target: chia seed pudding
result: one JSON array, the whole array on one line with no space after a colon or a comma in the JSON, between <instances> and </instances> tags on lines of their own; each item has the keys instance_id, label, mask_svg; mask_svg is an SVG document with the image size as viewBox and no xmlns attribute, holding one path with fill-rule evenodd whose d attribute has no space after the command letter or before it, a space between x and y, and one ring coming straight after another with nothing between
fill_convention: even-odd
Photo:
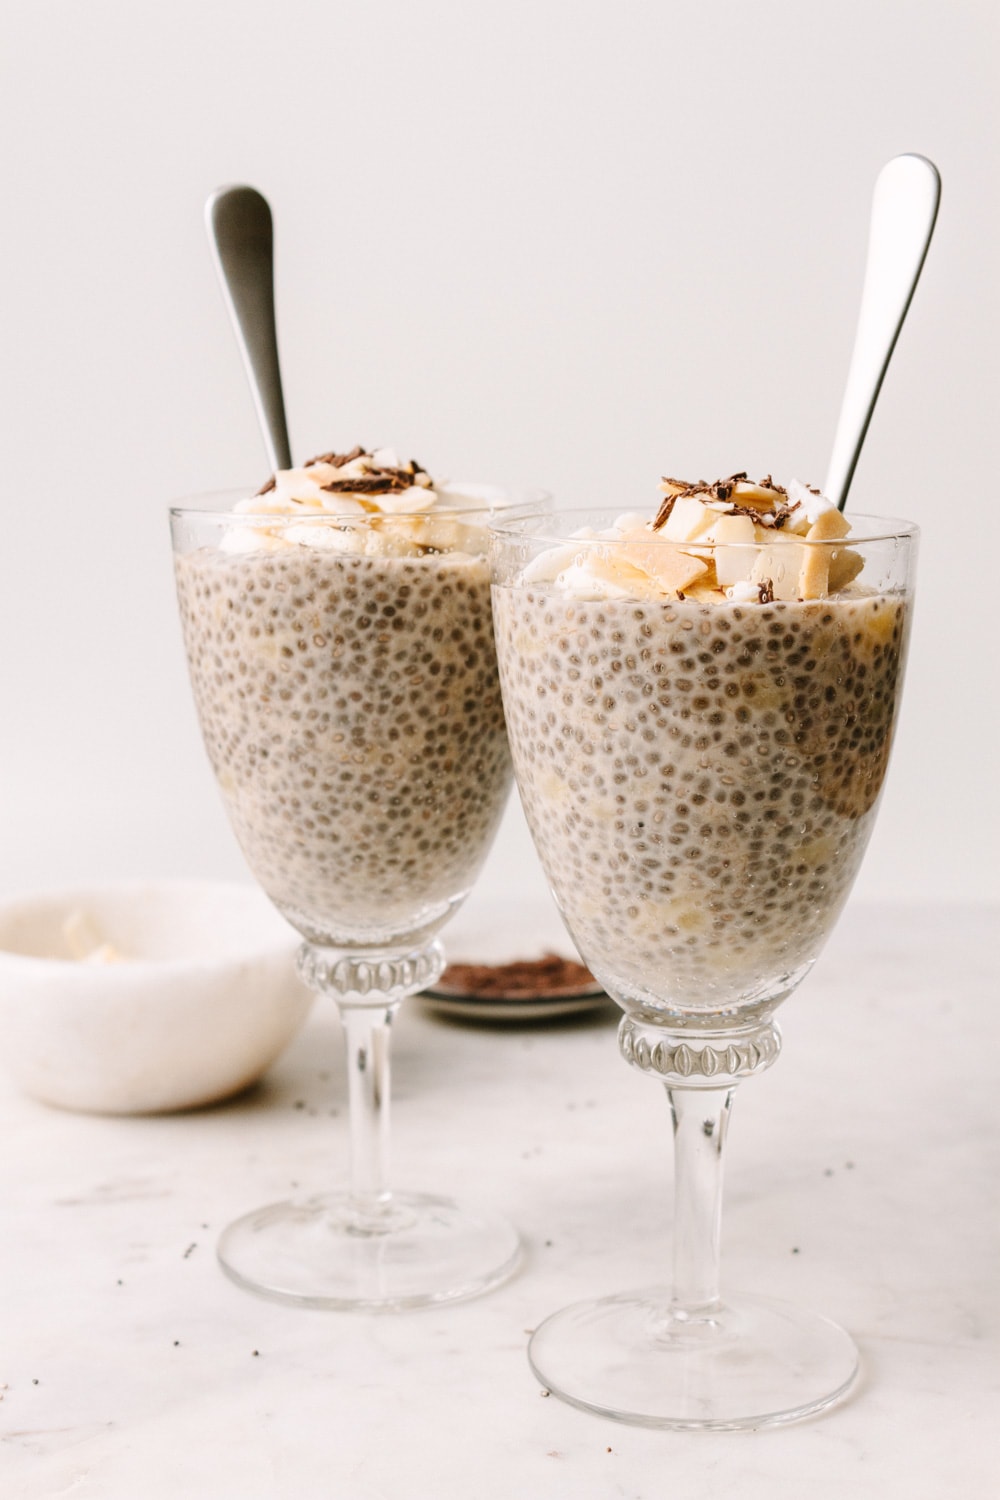
<instances>
[{"instance_id":1,"label":"chia seed pudding","mask_svg":"<svg viewBox=\"0 0 1000 1500\"><path fill-rule=\"evenodd\" d=\"M703 582L699 597L648 591L636 600L605 571L603 597L572 597L599 591L578 576L595 544L591 535L559 574L527 582L523 574L494 584L494 616L510 742L526 817L565 921L589 966L624 1005L708 1014L770 998L784 981L788 989L814 960L847 897L867 843L886 769L901 679L909 615L902 591L869 591L854 583L836 597L776 599L762 583L744 603Z\"/></svg>"},{"instance_id":2,"label":"chia seed pudding","mask_svg":"<svg viewBox=\"0 0 1000 1500\"><path fill-rule=\"evenodd\" d=\"M394 945L421 939L433 932L467 892L486 854L509 790L510 764L497 674L485 546L485 518L434 522L410 513L386 517L368 488L358 519L309 515L304 530L295 517L225 517L213 543L175 553L176 582L191 677L204 740L238 839L252 871L277 907L309 941L342 946Z\"/></svg>"}]
</instances>

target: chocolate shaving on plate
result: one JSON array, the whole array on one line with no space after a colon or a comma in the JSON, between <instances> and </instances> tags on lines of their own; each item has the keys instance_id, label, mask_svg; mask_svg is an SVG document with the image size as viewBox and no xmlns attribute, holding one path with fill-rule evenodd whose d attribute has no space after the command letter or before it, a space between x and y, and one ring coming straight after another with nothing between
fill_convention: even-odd
<instances>
[{"instance_id":1,"label":"chocolate shaving on plate","mask_svg":"<svg viewBox=\"0 0 1000 1500\"><path fill-rule=\"evenodd\" d=\"M581 963L549 951L540 959L520 959L500 964L454 963L447 966L437 984L428 993L488 1000L515 1000L536 1001L574 997L584 994L599 993L600 987L588 969Z\"/></svg>"}]
</instances>

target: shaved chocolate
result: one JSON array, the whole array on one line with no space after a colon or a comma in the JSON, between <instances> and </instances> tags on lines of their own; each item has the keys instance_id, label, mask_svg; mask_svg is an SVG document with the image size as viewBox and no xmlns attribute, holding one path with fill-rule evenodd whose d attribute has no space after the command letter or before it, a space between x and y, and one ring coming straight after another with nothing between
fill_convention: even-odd
<instances>
[{"instance_id":1,"label":"shaved chocolate","mask_svg":"<svg viewBox=\"0 0 1000 1500\"><path fill-rule=\"evenodd\" d=\"M405 475L400 471L376 471L366 476L331 481L321 487L325 492L351 494L377 494L398 493L412 487L412 476Z\"/></svg>"},{"instance_id":2,"label":"shaved chocolate","mask_svg":"<svg viewBox=\"0 0 1000 1500\"><path fill-rule=\"evenodd\" d=\"M534 1000L595 988L595 982L592 974L583 964L551 952L540 959L515 961L493 965L478 963L454 963L446 968L439 983L441 991L472 997L498 999L511 998Z\"/></svg>"},{"instance_id":3,"label":"shaved chocolate","mask_svg":"<svg viewBox=\"0 0 1000 1500\"><path fill-rule=\"evenodd\" d=\"M787 494L786 488L773 480L772 476L769 474L758 482L759 488L769 489L779 494Z\"/></svg>"},{"instance_id":4,"label":"shaved chocolate","mask_svg":"<svg viewBox=\"0 0 1000 1500\"><path fill-rule=\"evenodd\" d=\"M661 507L661 515L665 506L669 507L663 522L658 523L662 525L668 517L674 501L680 498L691 498L701 495L707 495L717 500L724 501L729 499L737 483L747 479L746 471L741 471L724 479L712 482L701 480L689 483L666 477L661 482L675 487L675 492L667 496ZM657 522L653 522L654 529L658 529Z\"/></svg>"},{"instance_id":5,"label":"shaved chocolate","mask_svg":"<svg viewBox=\"0 0 1000 1500\"><path fill-rule=\"evenodd\" d=\"M737 483L747 479L747 471L740 471L723 480L718 481L710 487L715 498L721 501L729 499Z\"/></svg>"},{"instance_id":6,"label":"shaved chocolate","mask_svg":"<svg viewBox=\"0 0 1000 1500\"><path fill-rule=\"evenodd\" d=\"M661 529L666 523L670 516L673 510L677 496L672 494L665 497L650 528L654 531Z\"/></svg>"},{"instance_id":7,"label":"shaved chocolate","mask_svg":"<svg viewBox=\"0 0 1000 1500\"><path fill-rule=\"evenodd\" d=\"M370 495L399 493L413 486L418 473L424 472L416 460L406 467L385 467L369 462L367 474L353 478L335 479L320 487L328 493ZM371 459L371 454L361 446L356 446L347 453L326 452L309 459L303 467L307 469L320 465L341 469L359 459ZM276 477L272 476L257 493L262 496L276 489Z\"/></svg>"},{"instance_id":8,"label":"shaved chocolate","mask_svg":"<svg viewBox=\"0 0 1000 1500\"><path fill-rule=\"evenodd\" d=\"M770 492L775 498L773 511L766 511L742 503L734 497L737 486L748 481L747 471L738 471L725 478L710 483L703 480L687 484L677 479L664 476L660 484L672 487L672 492L665 497L651 525L653 531L659 531L667 523L678 499L700 497L727 505L727 514L750 518L757 526L780 531L795 510L799 508L799 502L789 505L776 498L787 495L787 489L776 482L770 474L758 481L757 488Z\"/></svg>"},{"instance_id":9,"label":"shaved chocolate","mask_svg":"<svg viewBox=\"0 0 1000 1500\"><path fill-rule=\"evenodd\" d=\"M359 458L367 456L367 451L358 445L346 454L339 454L332 452L322 454L308 460L304 467L308 467L319 464L327 464L338 469Z\"/></svg>"},{"instance_id":10,"label":"shaved chocolate","mask_svg":"<svg viewBox=\"0 0 1000 1500\"><path fill-rule=\"evenodd\" d=\"M732 500L728 514L748 517L756 523L766 526L772 525L774 520L774 514L770 512L763 512Z\"/></svg>"},{"instance_id":11,"label":"shaved chocolate","mask_svg":"<svg viewBox=\"0 0 1000 1500\"><path fill-rule=\"evenodd\" d=\"M799 501L792 506L779 504L773 512L760 511L748 506L741 505L738 501L732 501L730 507L730 514L747 516L756 524L768 529L780 530L784 526L788 519L799 506Z\"/></svg>"},{"instance_id":12,"label":"shaved chocolate","mask_svg":"<svg viewBox=\"0 0 1000 1500\"><path fill-rule=\"evenodd\" d=\"M758 590L758 599L761 604L773 603L774 599L773 580L769 578L761 581Z\"/></svg>"},{"instance_id":13,"label":"shaved chocolate","mask_svg":"<svg viewBox=\"0 0 1000 1500\"><path fill-rule=\"evenodd\" d=\"M327 463L339 469L359 458L367 459L367 473L351 478L336 478L321 486L325 492L335 494L375 495L400 493L414 486L417 475L425 473L416 461L402 467L376 464L365 449L358 447L346 455L326 454L311 462L318 463Z\"/></svg>"}]
</instances>

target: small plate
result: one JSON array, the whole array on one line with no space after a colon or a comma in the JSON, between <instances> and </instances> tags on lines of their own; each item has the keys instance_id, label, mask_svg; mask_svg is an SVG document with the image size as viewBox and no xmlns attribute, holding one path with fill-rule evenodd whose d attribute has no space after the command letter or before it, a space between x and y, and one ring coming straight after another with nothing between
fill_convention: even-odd
<instances>
[{"instance_id":1,"label":"small plate","mask_svg":"<svg viewBox=\"0 0 1000 1500\"><path fill-rule=\"evenodd\" d=\"M440 979L422 995L431 1008L444 1015L466 1019L512 1022L561 1018L598 1009L610 1003L600 983L577 961L550 950L536 959L523 959L505 964L454 964L448 967Z\"/></svg>"},{"instance_id":2,"label":"small plate","mask_svg":"<svg viewBox=\"0 0 1000 1500\"><path fill-rule=\"evenodd\" d=\"M417 997L430 1009L444 1016L468 1020L492 1022L522 1022L565 1018L605 1008L612 1003L604 991L599 989L585 992L579 991L563 997L529 998L522 999L487 997L460 997L434 989L426 991Z\"/></svg>"}]
</instances>

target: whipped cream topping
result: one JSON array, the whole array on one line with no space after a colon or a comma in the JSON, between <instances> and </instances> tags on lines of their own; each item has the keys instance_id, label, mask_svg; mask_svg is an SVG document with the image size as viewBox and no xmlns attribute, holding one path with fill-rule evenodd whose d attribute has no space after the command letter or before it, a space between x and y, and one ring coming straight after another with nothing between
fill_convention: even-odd
<instances>
[{"instance_id":1,"label":"whipped cream topping","mask_svg":"<svg viewBox=\"0 0 1000 1500\"><path fill-rule=\"evenodd\" d=\"M254 496L238 501L232 514L250 516L261 524L231 526L219 541L222 550L235 553L278 550L298 546L357 555L419 556L428 553L460 551L478 554L486 548L486 526L480 517L462 519L461 510L483 504L478 496L445 483L436 483L417 461L402 461L392 448L379 448L370 452L358 446L346 454L325 453L299 467L276 472ZM274 516L276 524L269 526L264 518Z\"/></svg>"},{"instance_id":2,"label":"whipped cream topping","mask_svg":"<svg viewBox=\"0 0 1000 1500\"><path fill-rule=\"evenodd\" d=\"M863 568L863 558L853 549L828 545L847 536L851 524L833 504L817 490L795 479L783 487L769 476L755 484L742 472L711 483L663 479L664 499L652 520L637 513L624 513L606 530L583 529L566 543L542 552L522 571L523 582L550 582L560 591L578 599L692 599L702 602L764 603L821 598L845 589Z\"/></svg>"}]
</instances>

